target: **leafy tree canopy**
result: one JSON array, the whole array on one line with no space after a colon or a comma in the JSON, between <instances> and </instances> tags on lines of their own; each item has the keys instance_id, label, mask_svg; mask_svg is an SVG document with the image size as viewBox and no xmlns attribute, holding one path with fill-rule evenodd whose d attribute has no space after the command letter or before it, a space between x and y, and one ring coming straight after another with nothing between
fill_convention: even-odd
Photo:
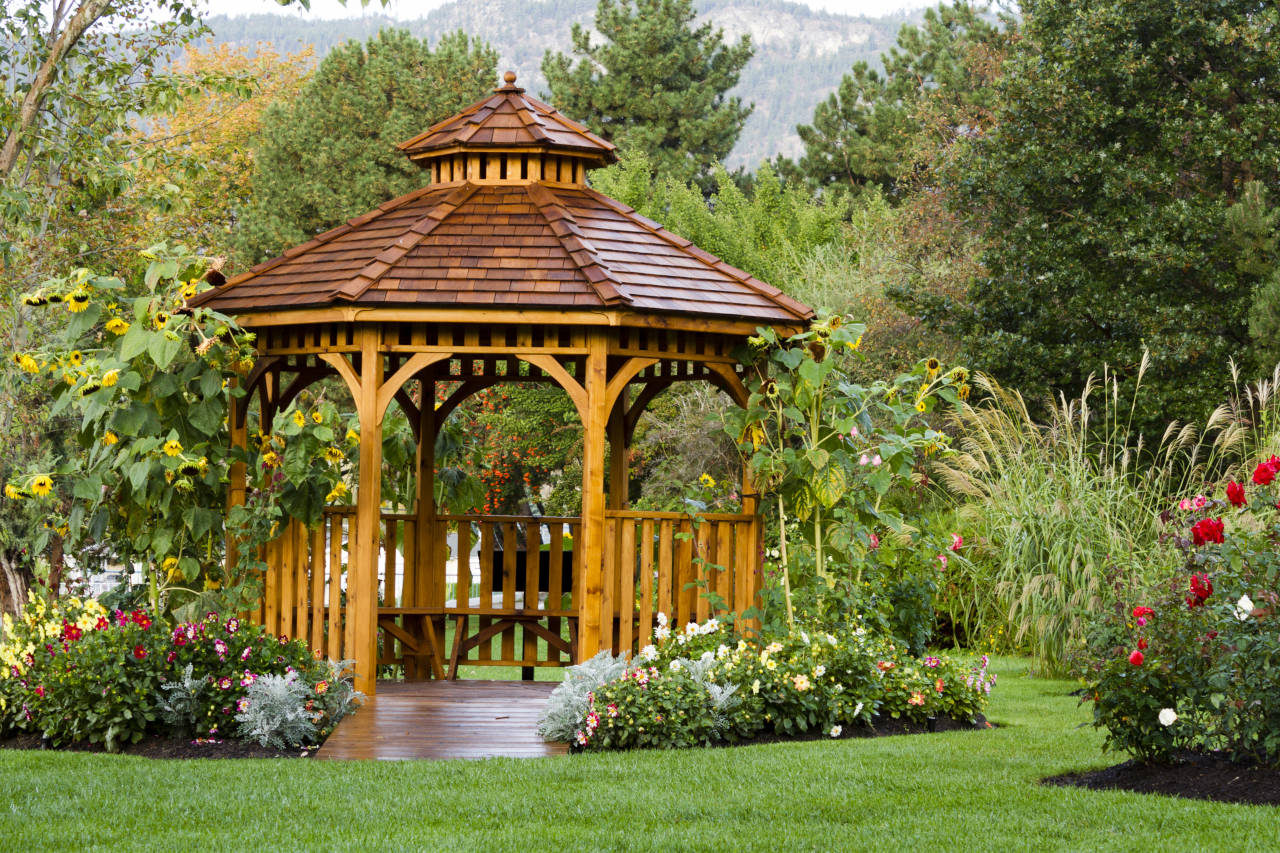
<instances>
[{"instance_id":1,"label":"leafy tree canopy","mask_svg":"<svg viewBox=\"0 0 1280 853\"><path fill-rule=\"evenodd\" d=\"M376 206L426 184L429 177L398 150L395 146L478 99L491 89L497 76L497 53L486 44L460 32L442 37L435 49L403 30L384 30L366 43L349 42L328 54L295 101L276 103L263 116L254 156L253 198L237 227L237 243L244 259L256 263Z\"/></svg>"},{"instance_id":2,"label":"leafy tree canopy","mask_svg":"<svg viewBox=\"0 0 1280 853\"><path fill-rule=\"evenodd\" d=\"M1077 395L1089 374L1107 364L1122 377L1135 375L1145 346L1152 354L1146 385L1157 401L1145 414L1148 432L1170 419L1202 418L1225 391L1228 359L1249 363L1248 311L1262 276L1258 263L1241 263L1267 250L1253 228L1230 227L1233 208L1244 200L1252 180L1274 188L1280 178L1280 79L1274 71L1280 64L1280 9L1250 0L1223 0L1210 10L1192 0L1112 0L1084 5L1066 0L1024 2L1025 25L999 84L995 132L972 139L947 179L968 211L986 220L985 274L973 281L964 311L935 310L933 316L958 322L975 364L1034 397L1055 388Z\"/></svg>"},{"instance_id":3,"label":"leafy tree canopy","mask_svg":"<svg viewBox=\"0 0 1280 853\"><path fill-rule=\"evenodd\" d=\"M752 108L726 93L737 84L740 72L754 53L747 35L734 44L725 44L722 30L713 30L710 23L692 27L696 13L690 0L600 0L594 25L605 41L593 45L590 33L577 23L572 28L573 57L548 51L541 66L556 107L625 150L645 153L661 173L682 182L707 179L715 165L730 153Z\"/></svg>"}]
</instances>

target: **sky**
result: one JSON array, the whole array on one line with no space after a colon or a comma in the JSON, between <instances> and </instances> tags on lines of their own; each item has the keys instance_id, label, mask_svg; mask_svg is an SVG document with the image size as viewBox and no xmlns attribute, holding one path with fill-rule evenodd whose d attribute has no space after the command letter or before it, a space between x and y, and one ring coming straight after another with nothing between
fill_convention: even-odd
<instances>
[{"instance_id":1,"label":"sky","mask_svg":"<svg viewBox=\"0 0 1280 853\"><path fill-rule=\"evenodd\" d=\"M310 13L305 12L300 6L291 7L296 13L325 18L352 17L367 13L385 13L397 18L417 18L434 8L444 4L448 0L391 0L385 11L378 0L372 0L369 6L362 9L359 0L349 0L345 7L336 0L312 0ZM881 16L901 10L912 10L935 5L939 0L795 0L813 8L853 15ZM206 7L211 14L224 14L239 15L261 13L279 13L287 10L272 0L209 0Z\"/></svg>"}]
</instances>

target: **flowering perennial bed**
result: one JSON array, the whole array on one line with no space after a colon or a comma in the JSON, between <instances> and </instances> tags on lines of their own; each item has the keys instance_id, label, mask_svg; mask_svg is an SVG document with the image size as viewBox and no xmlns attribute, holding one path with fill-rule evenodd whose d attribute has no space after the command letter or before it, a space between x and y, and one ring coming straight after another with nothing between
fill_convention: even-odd
<instances>
[{"instance_id":1,"label":"flowering perennial bed","mask_svg":"<svg viewBox=\"0 0 1280 853\"><path fill-rule=\"evenodd\" d=\"M55 746L89 743L113 751L151 735L217 740L227 737L249 737L276 749L321 741L354 705L354 691L340 675L341 665L315 659L303 643L270 635L260 628L210 612L202 621L171 626L142 610L109 612L95 600L68 599L50 604L36 597L16 621L5 615L0 652L0 737L34 735Z\"/></svg>"},{"instance_id":2,"label":"flowering perennial bed","mask_svg":"<svg viewBox=\"0 0 1280 853\"><path fill-rule=\"evenodd\" d=\"M602 654L572 670L550 699L540 730L545 737L569 741L578 750L601 750L640 747L674 748L744 742L763 738L840 737L854 734L852 728L889 720L923 725L944 718L978 724L996 675L987 672L987 658L972 666L942 656L912 657L900 646L859 626L839 636L823 631L802 630L766 641L735 638L716 618L672 632L663 615L659 616L658 644L645 647L634 661Z\"/></svg>"}]
</instances>

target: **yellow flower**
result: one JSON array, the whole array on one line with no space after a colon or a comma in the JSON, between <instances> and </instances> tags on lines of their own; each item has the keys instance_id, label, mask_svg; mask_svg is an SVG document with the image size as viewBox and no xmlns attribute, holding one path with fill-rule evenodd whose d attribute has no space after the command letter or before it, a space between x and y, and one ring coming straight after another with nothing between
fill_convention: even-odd
<instances>
[{"instance_id":1,"label":"yellow flower","mask_svg":"<svg viewBox=\"0 0 1280 853\"><path fill-rule=\"evenodd\" d=\"M347 496L349 493L346 483L338 482L326 497L326 502L332 502Z\"/></svg>"},{"instance_id":2,"label":"yellow flower","mask_svg":"<svg viewBox=\"0 0 1280 853\"><path fill-rule=\"evenodd\" d=\"M709 489L711 488L715 488L717 482L709 474L703 473L699 478L699 483L704 487Z\"/></svg>"},{"instance_id":3,"label":"yellow flower","mask_svg":"<svg viewBox=\"0 0 1280 853\"><path fill-rule=\"evenodd\" d=\"M311 417L312 421L316 424L319 424L323 422L323 417L321 413L317 410L312 412Z\"/></svg>"},{"instance_id":4,"label":"yellow flower","mask_svg":"<svg viewBox=\"0 0 1280 853\"><path fill-rule=\"evenodd\" d=\"M24 371L30 373L37 373L39 370L39 364L30 354L14 354L14 362Z\"/></svg>"},{"instance_id":5,"label":"yellow flower","mask_svg":"<svg viewBox=\"0 0 1280 853\"><path fill-rule=\"evenodd\" d=\"M165 455L172 457L176 457L182 453L183 447L179 441L175 440L167 440L162 449Z\"/></svg>"},{"instance_id":6,"label":"yellow flower","mask_svg":"<svg viewBox=\"0 0 1280 853\"><path fill-rule=\"evenodd\" d=\"M925 400L921 399L915 404L915 408L917 412L924 413L927 408L927 404Z\"/></svg>"},{"instance_id":7,"label":"yellow flower","mask_svg":"<svg viewBox=\"0 0 1280 853\"><path fill-rule=\"evenodd\" d=\"M48 299L42 292L26 293L22 296L22 300L25 306L36 307L42 306L48 303Z\"/></svg>"},{"instance_id":8,"label":"yellow flower","mask_svg":"<svg viewBox=\"0 0 1280 853\"><path fill-rule=\"evenodd\" d=\"M354 445L359 444L360 440L359 434L354 429L348 429L345 438L346 441Z\"/></svg>"},{"instance_id":9,"label":"yellow flower","mask_svg":"<svg viewBox=\"0 0 1280 853\"><path fill-rule=\"evenodd\" d=\"M84 311L88 306L90 300L89 293L78 290L71 293L67 298L66 303L69 311L75 313Z\"/></svg>"},{"instance_id":10,"label":"yellow flower","mask_svg":"<svg viewBox=\"0 0 1280 853\"><path fill-rule=\"evenodd\" d=\"M165 312L157 312L153 318L153 324L158 329L163 329L169 320L169 315Z\"/></svg>"},{"instance_id":11,"label":"yellow flower","mask_svg":"<svg viewBox=\"0 0 1280 853\"><path fill-rule=\"evenodd\" d=\"M301 428L301 427L305 426L306 420L304 414L299 410L295 410L293 414L293 420L296 425Z\"/></svg>"},{"instance_id":12,"label":"yellow flower","mask_svg":"<svg viewBox=\"0 0 1280 853\"><path fill-rule=\"evenodd\" d=\"M101 379L101 383L103 387L111 387L118 383L119 377L119 369L113 369L104 373Z\"/></svg>"},{"instance_id":13,"label":"yellow flower","mask_svg":"<svg viewBox=\"0 0 1280 853\"><path fill-rule=\"evenodd\" d=\"M53 487L53 480L47 475L37 475L30 483L29 488L34 495L42 497L49 495Z\"/></svg>"},{"instance_id":14,"label":"yellow flower","mask_svg":"<svg viewBox=\"0 0 1280 853\"><path fill-rule=\"evenodd\" d=\"M941 363L937 358L931 357L926 362L926 369L930 378L935 377L940 369Z\"/></svg>"},{"instance_id":15,"label":"yellow flower","mask_svg":"<svg viewBox=\"0 0 1280 853\"><path fill-rule=\"evenodd\" d=\"M961 400L968 400L970 393L970 386L966 383L959 386L959 396Z\"/></svg>"},{"instance_id":16,"label":"yellow flower","mask_svg":"<svg viewBox=\"0 0 1280 853\"><path fill-rule=\"evenodd\" d=\"M82 363L83 359L82 354L78 351L73 351L68 355L68 360L71 365L78 368Z\"/></svg>"},{"instance_id":17,"label":"yellow flower","mask_svg":"<svg viewBox=\"0 0 1280 853\"><path fill-rule=\"evenodd\" d=\"M861 345L863 340L863 336L859 335L855 341L853 342L852 347L855 350L859 349Z\"/></svg>"},{"instance_id":18,"label":"yellow flower","mask_svg":"<svg viewBox=\"0 0 1280 853\"><path fill-rule=\"evenodd\" d=\"M131 324L118 317L114 317L106 322L105 327L106 330L116 335L124 335L129 329Z\"/></svg>"},{"instance_id":19,"label":"yellow flower","mask_svg":"<svg viewBox=\"0 0 1280 853\"><path fill-rule=\"evenodd\" d=\"M219 589L221 585L219 581L213 578L206 578L204 586L205 590L211 591Z\"/></svg>"},{"instance_id":20,"label":"yellow flower","mask_svg":"<svg viewBox=\"0 0 1280 853\"><path fill-rule=\"evenodd\" d=\"M23 492L12 484L6 484L4 488L4 494L6 498L13 500L19 500L24 496Z\"/></svg>"},{"instance_id":21,"label":"yellow flower","mask_svg":"<svg viewBox=\"0 0 1280 853\"><path fill-rule=\"evenodd\" d=\"M262 464L267 467L276 467L280 461L279 455L275 451L269 450L262 455Z\"/></svg>"},{"instance_id":22,"label":"yellow flower","mask_svg":"<svg viewBox=\"0 0 1280 853\"><path fill-rule=\"evenodd\" d=\"M104 445L109 446L117 444L119 440L118 436L112 431L109 430L103 435L101 440Z\"/></svg>"},{"instance_id":23,"label":"yellow flower","mask_svg":"<svg viewBox=\"0 0 1280 853\"><path fill-rule=\"evenodd\" d=\"M341 450L341 449L335 446L330 446L325 449L323 453L324 458L329 462L335 464L342 462L346 458Z\"/></svg>"},{"instance_id":24,"label":"yellow flower","mask_svg":"<svg viewBox=\"0 0 1280 853\"><path fill-rule=\"evenodd\" d=\"M167 577L171 579L175 577L180 580L183 578L179 565L179 560L175 557L171 556L164 559L162 565L162 569L166 574Z\"/></svg>"}]
</instances>

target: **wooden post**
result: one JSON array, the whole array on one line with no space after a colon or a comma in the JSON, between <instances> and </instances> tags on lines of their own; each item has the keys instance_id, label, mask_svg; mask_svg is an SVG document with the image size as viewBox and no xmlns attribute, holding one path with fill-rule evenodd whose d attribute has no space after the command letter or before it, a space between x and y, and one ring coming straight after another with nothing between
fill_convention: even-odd
<instances>
[{"instance_id":1,"label":"wooden post","mask_svg":"<svg viewBox=\"0 0 1280 853\"><path fill-rule=\"evenodd\" d=\"M405 605L420 606L443 606L445 598L445 563L436 559L442 550L435 541L438 526L436 520L437 511L434 498L435 447L438 428L436 414L436 384L434 378L422 378L420 384L419 438L417 452L417 532L416 565L405 569L414 573L414 600ZM406 677L425 678L430 670L425 667L426 661L418 658L413 664L412 674L406 659ZM427 617L422 620L423 631L436 631L435 617ZM434 644L424 644L424 648L434 648Z\"/></svg>"},{"instance_id":2,"label":"wooden post","mask_svg":"<svg viewBox=\"0 0 1280 853\"><path fill-rule=\"evenodd\" d=\"M357 494L356 547L348 577L347 602L347 649L356 663L355 688L369 695L374 695L376 687L377 576L380 541L382 446L382 424L377 397L383 381L383 359L379 349L379 328L373 324L360 330L361 362L359 388L354 390L360 426L359 482Z\"/></svg>"},{"instance_id":3,"label":"wooden post","mask_svg":"<svg viewBox=\"0 0 1280 853\"><path fill-rule=\"evenodd\" d=\"M228 425L231 447L243 449L247 447L247 419L244 414L249 403L249 397L237 398L233 396L228 407ZM228 473L228 483L227 510L244 504L246 491L246 466L241 460L233 463ZM226 581L230 583L238 558L238 547L232 536L228 532L226 543ZM237 387L239 382L233 381Z\"/></svg>"},{"instance_id":4,"label":"wooden post","mask_svg":"<svg viewBox=\"0 0 1280 853\"><path fill-rule=\"evenodd\" d=\"M626 426L626 412L627 394L625 389L610 414L607 426L607 433L610 455L610 475L608 495L608 508L616 510L626 509L629 505L629 497L628 432Z\"/></svg>"},{"instance_id":5,"label":"wooden post","mask_svg":"<svg viewBox=\"0 0 1280 853\"><path fill-rule=\"evenodd\" d=\"M582 586L579 601L578 661L584 661L600 651L602 619L607 615L602 613L605 526L604 457L608 415L607 402L607 350L606 329L593 329L588 332L588 354L585 364L585 376L581 378L585 396L581 530L581 544L575 543L575 548L582 547Z\"/></svg>"}]
</instances>

